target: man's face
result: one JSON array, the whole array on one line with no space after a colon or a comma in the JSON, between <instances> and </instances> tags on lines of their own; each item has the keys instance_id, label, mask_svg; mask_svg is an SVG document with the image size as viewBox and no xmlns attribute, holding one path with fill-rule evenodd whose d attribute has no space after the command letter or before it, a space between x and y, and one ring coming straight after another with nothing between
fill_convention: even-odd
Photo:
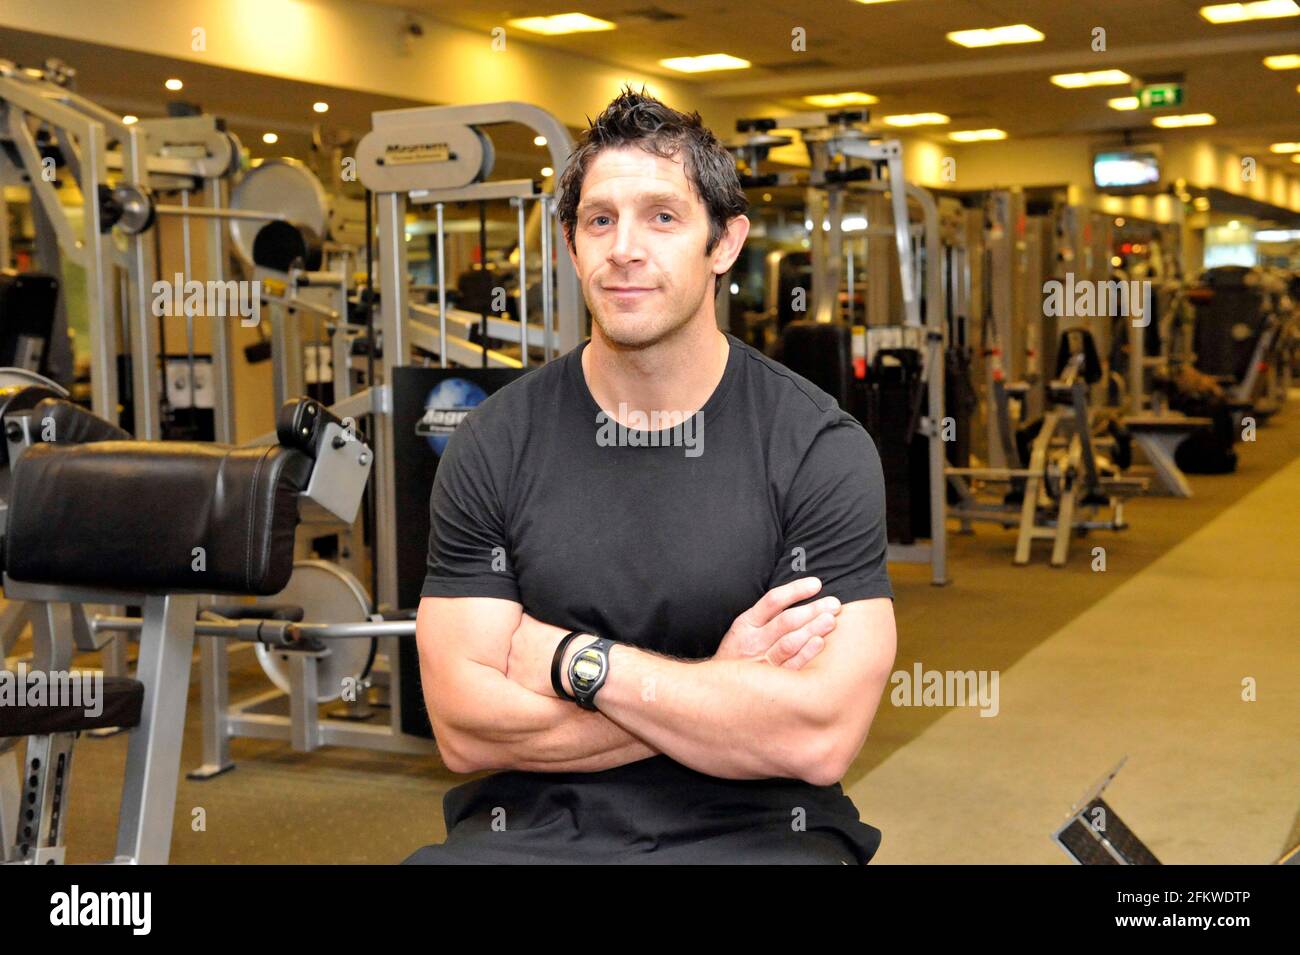
<instances>
[{"instance_id":1,"label":"man's face","mask_svg":"<svg viewBox=\"0 0 1300 955\"><path fill-rule=\"evenodd\" d=\"M594 322L611 344L631 348L645 348L668 337L694 318L714 292L714 260L727 251L716 246L713 255L705 255L709 229L708 209L691 187L681 160L659 157L632 145L599 152L587 169L574 228L574 263Z\"/></svg>"}]
</instances>

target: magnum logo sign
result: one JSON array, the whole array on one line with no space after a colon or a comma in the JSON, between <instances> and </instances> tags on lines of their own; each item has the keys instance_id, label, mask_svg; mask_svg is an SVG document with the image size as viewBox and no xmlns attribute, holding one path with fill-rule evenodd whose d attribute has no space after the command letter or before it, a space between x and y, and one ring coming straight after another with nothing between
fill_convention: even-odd
<instances>
[{"instance_id":1,"label":"magnum logo sign","mask_svg":"<svg viewBox=\"0 0 1300 955\"><path fill-rule=\"evenodd\" d=\"M399 165L432 162L448 162L452 157L450 146L445 142L435 142L433 143L387 144L384 151L384 162L388 165Z\"/></svg>"}]
</instances>

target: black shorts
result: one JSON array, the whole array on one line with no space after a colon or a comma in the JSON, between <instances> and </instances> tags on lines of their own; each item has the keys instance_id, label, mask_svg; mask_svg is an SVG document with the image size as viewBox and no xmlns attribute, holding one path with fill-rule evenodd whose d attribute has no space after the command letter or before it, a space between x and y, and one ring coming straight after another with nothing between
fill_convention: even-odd
<instances>
[{"instance_id":1,"label":"black shorts","mask_svg":"<svg viewBox=\"0 0 1300 955\"><path fill-rule=\"evenodd\" d=\"M800 864L859 864L857 853L846 839L832 832L813 831L795 832L785 828L736 831L666 846L629 846L598 836L570 842L548 845L533 832L482 831L421 848L405 860L403 864L455 865L466 864L757 864L761 865Z\"/></svg>"},{"instance_id":2,"label":"black shorts","mask_svg":"<svg viewBox=\"0 0 1300 955\"><path fill-rule=\"evenodd\" d=\"M839 786L815 787L793 780L730 781L704 776L661 756L605 772L554 774L508 771L471 781L448 792L443 801L448 835L445 843L423 847L405 861L414 864L867 864L880 844L880 831L862 822L855 807Z\"/></svg>"}]
</instances>

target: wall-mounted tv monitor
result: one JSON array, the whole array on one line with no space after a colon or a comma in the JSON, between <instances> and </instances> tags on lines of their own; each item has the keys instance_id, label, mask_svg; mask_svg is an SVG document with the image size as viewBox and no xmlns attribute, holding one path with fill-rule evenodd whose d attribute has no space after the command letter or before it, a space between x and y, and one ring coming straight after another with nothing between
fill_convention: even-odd
<instances>
[{"instance_id":1,"label":"wall-mounted tv monitor","mask_svg":"<svg viewBox=\"0 0 1300 955\"><path fill-rule=\"evenodd\" d=\"M1161 176L1160 157L1154 152L1149 150L1117 149L1096 152L1093 158L1093 175L1095 187L1099 190L1130 190L1159 185Z\"/></svg>"}]
</instances>

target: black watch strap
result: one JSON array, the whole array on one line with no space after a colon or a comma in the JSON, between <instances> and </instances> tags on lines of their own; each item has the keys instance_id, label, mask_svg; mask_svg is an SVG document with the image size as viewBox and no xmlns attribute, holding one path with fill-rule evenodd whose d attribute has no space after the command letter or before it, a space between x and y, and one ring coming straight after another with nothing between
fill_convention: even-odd
<instances>
[{"instance_id":1,"label":"black watch strap","mask_svg":"<svg viewBox=\"0 0 1300 955\"><path fill-rule=\"evenodd\" d=\"M566 692L561 679L561 669L565 652L570 643L579 636L584 635L585 631L576 630L569 633L561 640L554 653L551 669L551 680L553 688L557 696L562 699L576 702L576 697Z\"/></svg>"}]
</instances>

